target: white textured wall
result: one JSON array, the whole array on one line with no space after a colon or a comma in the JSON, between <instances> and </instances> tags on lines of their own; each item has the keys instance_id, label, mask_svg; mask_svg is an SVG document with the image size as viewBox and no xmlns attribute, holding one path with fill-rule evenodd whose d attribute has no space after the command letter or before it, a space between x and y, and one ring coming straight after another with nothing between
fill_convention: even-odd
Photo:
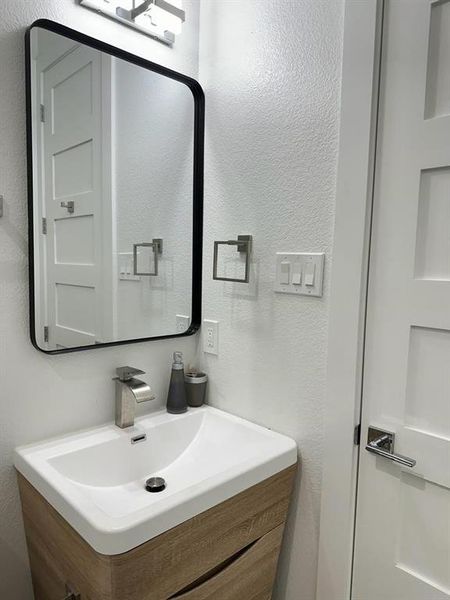
<instances>
[{"instance_id":1,"label":"white textured wall","mask_svg":"<svg viewBox=\"0 0 450 600\"><path fill-rule=\"evenodd\" d=\"M322 450L322 412L325 374L328 290L336 160L343 0L202 0L201 79L207 94L205 273L205 316L221 320L219 357L205 356L205 368L211 376L210 397L211 403L292 436L298 441L302 456L302 475L298 498L294 503L279 580L278 600L314 600ZM190 356L194 343L193 338L177 342L157 342L48 358L34 350L28 341L26 200L23 31L36 18L47 16L195 77L197 73L197 10L192 0L183 0L190 17L174 51L78 6L71 0L3 0L0 7L0 192L6 196L6 216L0 220L0 595L7 600L30 600L32 596L11 452L14 446L112 418L113 398L110 378L116 365L130 363L146 370L161 402L167 386L170 353L176 345ZM274 295L272 291L275 251L327 251L326 293L323 300ZM211 281L212 241L243 233L254 234L254 272L251 286Z\"/></svg>"},{"instance_id":2,"label":"white textured wall","mask_svg":"<svg viewBox=\"0 0 450 600\"><path fill-rule=\"evenodd\" d=\"M5 215L0 221L0 599L5 600L31 600L32 594L15 476L12 466L12 451L15 446L79 428L98 424L113 418L114 391L111 379L115 367L126 363L145 369L161 403L164 399L169 378L171 351L180 348L189 357L193 351L195 342L193 338L172 342L153 342L110 349L101 349L50 358L32 348L28 338L28 311L25 122L24 53L23 38L25 27L38 18L50 18L192 76L196 78L198 71L198 0L184 0L188 20L174 50L83 8L71 0L2 0L0 7L0 192L6 199Z\"/></svg>"},{"instance_id":3,"label":"white textured wall","mask_svg":"<svg viewBox=\"0 0 450 600\"><path fill-rule=\"evenodd\" d=\"M299 444L302 459L300 488L296 492L282 560L276 598L286 600L314 600L319 522L329 283L335 186L343 17L343 0L202 0L200 28L200 79L207 97L205 211L204 317L220 320L220 356L204 355L204 367L210 376L210 403L294 437ZM272 292L276 251L326 251L327 259L324 299L316 299L277 295ZM251 285L212 282L212 240L232 238L240 234L254 234L254 268Z\"/></svg>"}]
</instances>

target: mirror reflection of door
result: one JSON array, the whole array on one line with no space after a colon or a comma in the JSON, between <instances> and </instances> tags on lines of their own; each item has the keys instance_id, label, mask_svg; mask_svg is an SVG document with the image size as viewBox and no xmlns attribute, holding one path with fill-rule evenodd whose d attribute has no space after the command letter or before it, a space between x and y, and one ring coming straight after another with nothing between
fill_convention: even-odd
<instances>
[{"instance_id":1,"label":"mirror reflection of door","mask_svg":"<svg viewBox=\"0 0 450 600\"><path fill-rule=\"evenodd\" d=\"M190 324L192 296L194 121L194 101L192 91L183 83L120 59L48 30L37 27L31 31L31 67L33 156L35 289L35 338L39 347L46 350L57 350L117 341L171 335L187 330Z\"/></svg>"},{"instance_id":2,"label":"mirror reflection of door","mask_svg":"<svg viewBox=\"0 0 450 600\"><path fill-rule=\"evenodd\" d=\"M105 288L102 284L102 275L109 266L105 264L104 241L111 245L112 229L101 227L102 216L102 146L110 143L107 132L103 141L102 106L111 101L106 84L102 90L102 69L108 71L107 59L94 50L58 38L55 45L55 35L44 32L38 37L36 63L36 97L40 99L35 108L41 124L40 151L37 155L41 177L42 209L41 233L38 237L41 257L42 283L41 297L44 301L41 314L45 322L39 332L43 341L56 348L86 345L102 341L111 335L111 318L106 319L103 312Z\"/></svg>"}]
</instances>

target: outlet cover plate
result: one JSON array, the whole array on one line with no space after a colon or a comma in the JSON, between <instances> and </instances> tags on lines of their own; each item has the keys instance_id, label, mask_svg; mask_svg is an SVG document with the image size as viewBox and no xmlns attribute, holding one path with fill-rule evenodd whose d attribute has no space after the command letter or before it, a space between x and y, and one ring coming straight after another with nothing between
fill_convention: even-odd
<instances>
[{"instance_id":1,"label":"outlet cover plate","mask_svg":"<svg viewBox=\"0 0 450 600\"><path fill-rule=\"evenodd\" d=\"M209 354L218 355L218 345L219 325L219 321L211 320L203 319L203 348L204 352Z\"/></svg>"},{"instance_id":2,"label":"outlet cover plate","mask_svg":"<svg viewBox=\"0 0 450 600\"><path fill-rule=\"evenodd\" d=\"M181 315L176 315L176 333L184 333L188 330L190 323L190 318L189 316Z\"/></svg>"}]
</instances>

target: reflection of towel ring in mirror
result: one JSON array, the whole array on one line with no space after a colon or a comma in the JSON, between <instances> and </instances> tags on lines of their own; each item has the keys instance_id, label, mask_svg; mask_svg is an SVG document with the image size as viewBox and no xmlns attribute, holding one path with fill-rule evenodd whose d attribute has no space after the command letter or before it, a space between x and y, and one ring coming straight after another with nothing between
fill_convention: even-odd
<instances>
[{"instance_id":1,"label":"reflection of towel ring in mirror","mask_svg":"<svg viewBox=\"0 0 450 600\"><path fill-rule=\"evenodd\" d=\"M162 254L163 244L163 240L160 238L155 238L150 242L144 242L133 245L133 274L136 276L158 276L158 256ZM154 259L154 272L142 272L138 271L137 259L138 251L138 247L151 247L153 251Z\"/></svg>"},{"instance_id":2,"label":"reflection of towel ring in mirror","mask_svg":"<svg viewBox=\"0 0 450 600\"><path fill-rule=\"evenodd\" d=\"M250 258L252 247L252 235L239 235L237 240L214 241L213 275L213 279L216 280L243 283L248 283L250 275ZM232 245L237 246L237 251L245 255L245 271L244 278L231 278L218 276L218 253L220 245Z\"/></svg>"}]
</instances>

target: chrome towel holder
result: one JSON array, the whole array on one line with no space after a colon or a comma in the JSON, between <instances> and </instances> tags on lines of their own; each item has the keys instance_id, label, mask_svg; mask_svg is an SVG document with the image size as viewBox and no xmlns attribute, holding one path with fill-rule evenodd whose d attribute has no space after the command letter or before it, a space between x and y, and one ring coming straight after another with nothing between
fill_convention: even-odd
<instances>
[{"instance_id":1,"label":"chrome towel holder","mask_svg":"<svg viewBox=\"0 0 450 600\"><path fill-rule=\"evenodd\" d=\"M214 244L213 271L213 279L215 280L232 282L243 283L248 283L250 276L250 257L252 249L252 235L238 235L237 240L233 240L215 241ZM237 247L237 251L245 255L245 271L244 278L231 278L218 276L217 269L218 271L218 260L219 246L222 245L233 245Z\"/></svg>"},{"instance_id":2,"label":"chrome towel holder","mask_svg":"<svg viewBox=\"0 0 450 600\"><path fill-rule=\"evenodd\" d=\"M163 240L160 238L155 238L150 242L146 242L138 243L133 245L133 274L136 276L157 276L159 263L158 257L162 254L163 246ZM138 270L138 248L142 247L151 247L154 255L154 272L143 272Z\"/></svg>"}]
</instances>

